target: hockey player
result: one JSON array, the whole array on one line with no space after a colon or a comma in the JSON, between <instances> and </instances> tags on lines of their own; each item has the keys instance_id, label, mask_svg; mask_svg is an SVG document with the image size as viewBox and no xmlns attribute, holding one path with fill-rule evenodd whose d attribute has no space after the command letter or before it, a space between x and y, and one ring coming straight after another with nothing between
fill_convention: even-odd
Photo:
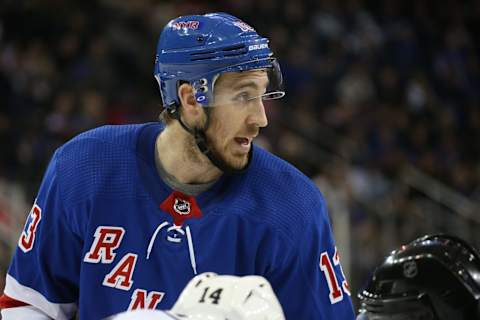
<instances>
[{"instance_id":1,"label":"hockey player","mask_svg":"<svg viewBox=\"0 0 480 320\"><path fill-rule=\"evenodd\" d=\"M170 320L175 319L196 320L285 320L282 309L270 285L266 279L260 276L248 276L242 277L226 275L219 276L213 273L203 273L190 281L171 310L167 311L138 309L133 311L128 311L111 318L111 320Z\"/></svg>"},{"instance_id":2,"label":"hockey player","mask_svg":"<svg viewBox=\"0 0 480 320\"><path fill-rule=\"evenodd\" d=\"M477 251L463 240L453 236L438 234L440 235L429 235L419 238L391 253L375 271L372 278L364 290L359 295L361 307L357 320L386 320L390 319L403 320L480 320L480 257Z\"/></svg>"},{"instance_id":3,"label":"hockey player","mask_svg":"<svg viewBox=\"0 0 480 320\"><path fill-rule=\"evenodd\" d=\"M207 271L233 275L261 275L268 279L278 297L287 319L354 319L349 288L340 266L323 197L310 180L286 162L251 143L268 121L262 100L280 98L284 95L280 68L268 45L268 41L242 20L223 13L179 17L169 22L162 31L158 44L154 75L158 81L165 110L162 117L165 123L102 127L79 135L56 151L46 171L35 202L27 220L7 275L5 292L0 302L4 319L71 319L77 312L82 320L100 319L126 310L171 308L183 288L195 274ZM214 300L217 293L205 293Z\"/></svg>"}]
</instances>

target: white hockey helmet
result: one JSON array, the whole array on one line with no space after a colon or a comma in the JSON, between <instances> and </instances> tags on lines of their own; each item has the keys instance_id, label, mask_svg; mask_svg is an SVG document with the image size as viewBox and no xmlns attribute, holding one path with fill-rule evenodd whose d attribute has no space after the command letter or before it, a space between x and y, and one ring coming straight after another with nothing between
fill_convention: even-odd
<instances>
[{"instance_id":1,"label":"white hockey helmet","mask_svg":"<svg viewBox=\"0 0 480 320\"><path fill-rule=\"evenodd\" d=\"M156 320L173 319L196 320L285 320L281 306L268 281L260 276L243 276L218 275L215 273L202 273L191 280L184 289L171 311L147 310L138 310L122 313L110 319L115 320Z\"/></svg>"},{"instance_id":2,"label":"white hockey helmet","mask_svg":"<svg viewBox=\"0 0 480 320\"><path fill-rule=\"evenodd\" d=\"M276 297L268 281L264 278L260 276L246 276L242 277L227 275L218 275L214 273L204 273L197 276L191 280L181 294L174 306L170 311L171 314L181 319L196 320L247 320L283 320L285 319L281 306Z\"/></svg>"},{"instance_id":3,"label":"white hockey helmet","mask_svg":"<svg viewBox=\"0 0 480 320\"><path fill-rule=\"evenodd\" d=\"M136 309L138 310L124 312L108 318L104 320L169 320L176 319L166 313L166 312L158 310L142 309Z\"/></svg>"}]
</instances>

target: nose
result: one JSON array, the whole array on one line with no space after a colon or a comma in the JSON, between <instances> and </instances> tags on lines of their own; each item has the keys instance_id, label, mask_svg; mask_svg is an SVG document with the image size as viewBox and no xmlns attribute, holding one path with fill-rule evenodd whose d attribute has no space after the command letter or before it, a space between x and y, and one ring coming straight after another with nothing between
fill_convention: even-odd
<instances>
[{"instance_id":1,"label":"nose","mask_svg":"<svg viewBox=\"0 0 480 320\"><path fill-rule=\"evenodd\" d=\"M248 118L247 119L247 124L262 128L267 126L268 124L268 120L262 98L258 98L253 104L252 102L251 110Z\"/></svg>"}]
</instances>

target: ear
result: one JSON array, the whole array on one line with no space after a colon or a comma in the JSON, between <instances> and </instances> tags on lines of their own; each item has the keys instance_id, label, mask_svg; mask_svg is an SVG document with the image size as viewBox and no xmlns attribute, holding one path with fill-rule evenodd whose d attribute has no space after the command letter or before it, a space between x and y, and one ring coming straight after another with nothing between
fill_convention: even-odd
<instances>
[{"instance_id":1,"label":"ear","mask_svg":"<svg viewBox=\"0 0 480 320\"><path fill-rule=\"evenodd\" d=\"M196 124L198 124L201 119L203 115L203 107L196 101L193 88L189 83L184 83L179 86L178 91L178 95L181 105L181 115L183 119L186 124L192 127Z\"/></svg>"}]
</instances>

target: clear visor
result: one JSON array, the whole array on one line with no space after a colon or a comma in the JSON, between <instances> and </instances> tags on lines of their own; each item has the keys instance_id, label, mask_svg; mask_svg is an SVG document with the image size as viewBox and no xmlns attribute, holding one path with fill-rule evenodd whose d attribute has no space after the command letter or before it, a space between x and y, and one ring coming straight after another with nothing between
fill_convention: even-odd
<instances>
[{"instance_id":1,"label":"clear visor","mask_svg":"<svg viewBox=\"0 0 480 320\"><path fill-rule=\"evenodd\" d=\"M279 64L276 59L266 58L268 59L261 59L228 67L225 71L221 73L213 79L210 85L206 79L200 79L199 85L194 85L196 92L196 100L204 106L219 106L227 104L238 104L243 105L253 103L259 100L267 100L280 99L286 94L283 85L283 79Z\"/></svg>"},{"instance_id":2,"label":"clear visor","mask_svg":"<svg viewBox=\"0 0 480 320\"><path fill-rule=\"evenodd\" d=\"M427 295L422 294L419 296L414 296L398 297L394 299L386 299L379 301L371 300L367 298L365 302L362 303L362 307L359 314L355 320L432 320L436 319L434 312Z\"/></svg>"},{"instance_id":3,"label":"clear visor","mask_svg":"<svg viewBox=\"0 0 480 320\"><path fill-rule=\"evenodd\" d=\"M435 320L433 313L429 310L424 309L422 310L412 311L400 312L398 313L380 314L369 312L360 313L355 320Z\"/></svg>"},{"instance_id":4,"label":"clear visor","mask_svg":"<svg viewBox=\"0 0 480 320\"><path fill-rule=\"evenodd\" d=\"M267 88L265 93L255 98L260 98L263 100L269 100L278 99L282 98L285 94L283 83L283 76L281 72L280 66L277 60L275 58L272 62L272 67L267 68L268 83Z\"/></svg>"}]
</instances>

